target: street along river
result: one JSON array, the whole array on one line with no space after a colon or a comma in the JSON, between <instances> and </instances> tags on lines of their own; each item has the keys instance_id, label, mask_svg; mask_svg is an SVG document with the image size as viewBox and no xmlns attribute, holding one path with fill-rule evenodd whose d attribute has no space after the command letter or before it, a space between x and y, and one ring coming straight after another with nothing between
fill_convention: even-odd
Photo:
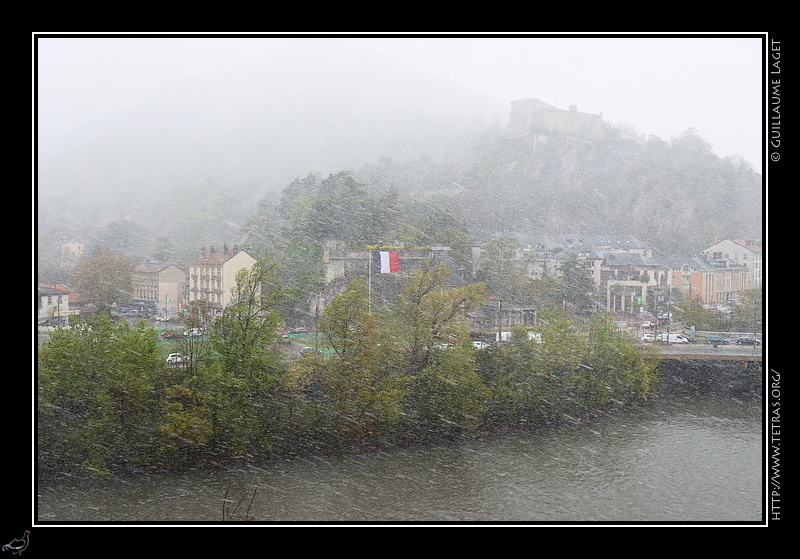
<instances>
[{"instance_id":1,"label":"street along river","mask_svg":"<svg viewBox=\"0 0 800 559\"><path fill-rule=\"evenodd\" d=\"M77 524L89 522L201 523L248 519L253 523L484 522L496 523L593 522L757 522L762 520L763 467L762 402L761 398L706 398L698 396L672 395L656 398L640 408L553 428L360 455L313 457L266 461L226 469L37 484L36 517L39 523ZM226 494L229 501L227 508L222 507Z\"/></svg>"}]
</instances>

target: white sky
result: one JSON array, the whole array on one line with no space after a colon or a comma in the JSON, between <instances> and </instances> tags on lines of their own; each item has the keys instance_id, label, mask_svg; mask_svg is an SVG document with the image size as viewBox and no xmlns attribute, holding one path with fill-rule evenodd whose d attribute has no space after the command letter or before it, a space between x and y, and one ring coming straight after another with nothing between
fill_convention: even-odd
<instances>
[{"instance_id":1,"label":"white sky","mask_svg":"<svg viewBox=\"0 0 800 559\"><path fill-rule=\"evenodd\" d=\"M288 40L300 41L305 46L325 50L327 41L353 40L389 54L401 62L460 83L505 103L532 96L562 109L574 104L583 112L602 113L607 123L631 125L639 134L656 135L667 141L691 127L707 141L718 156L740 155L761 171L764 75L761 37L613 37L505 38L489 35L478 37L428 37L332 39L220 38L41 38L34 42L39 55L32 58L38 73L38 97L34 106L39 120L39 141L45 141L86 121L104 118L144 100L150 93L182 76L229 70L233 63L257 58L286 46Z\"/></svg>"}]
</instances>

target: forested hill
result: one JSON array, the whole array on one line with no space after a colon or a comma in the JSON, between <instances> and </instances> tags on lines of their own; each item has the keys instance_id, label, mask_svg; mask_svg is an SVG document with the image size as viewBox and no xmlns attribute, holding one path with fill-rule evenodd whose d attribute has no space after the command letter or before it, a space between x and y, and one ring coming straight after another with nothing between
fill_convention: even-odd
<instances>
[{"instance_id":1,"label":"forested hill","mask_svg":"<svg viewBox=\"0 0 800 559\"><path fill-rule=\"evenodd\" d=\"M529 136L488 135L458 162L438 163L424 159L410 165L382 163L365 170L363 179L374 184L390 184L393 188L464 219L473 240L479 242L495 232L505 230L535 233L631 234L670 254L691 254L724 237L762 237L762 176L754 171L749 163L732 158L718 158L709 144L691 129L669 142L656 137L631 138L609 127L604 138L591 140L567 135Z\"/></svg>"},{"instance_id":2,"label":"forested hill","mask_svg":"<svg viewBox=\"0 0 800 559\"><path fill-rule=\"evenodd\" d=\"M263 178L277 160L265 151L248 161L258 161L260 172L243 173L244 166L237 164L202 175L203 166L182 174L177 161L186 161L165 151L158 160L171 172L121 172L107 152L84 151L110 169L107 175L77 156L71 160L71 172L46 173L38 178L47 187L39 197L39 252L44 257L68 237L95 246L104 243L142 259L166 260L181 263L193 258L201 245L242 244L256 225L263 240L274 238L290 216L286 211L278 221L255 221L289 200L314 193L315 187L298 192L291 190L313 175L316 183L345 173L357 182L342 191L368 194L373 220L387 219L379 207L395 204L391 222L380 229L388 241L425 241L425 233L458 226L468 238L465 243L481 243L497 231L510 230L533 234L626 234L635 236L668 254L690 255L722 237L762 237L762 178L748 163L715 155L711 146L691 129L672 140L630 135L608 125L603 136L595 139L560 134L513 136L500 123L453 117L446 125L414 131L408 127L396 140L403 149L394 150L391 142L371 140L387 133L386 124L359 129L358 145L381 145L369 163L330 165L323 173L309 156L305 170L295 159L297 178L276 184ZM342 189L329 188L335 181L320 185L327 190L320 199L352 225L363 217L364 205L330 198ZM135 161L137 152L129 142L113 153ZM223 158L197 136L197 143L217 156L206 162ZM103 178L114 177L127 183L113 187ZM342 228L328 227L328 235ZM313 229L313 220L302 222ZM273 241L259 247L275 246Z\"/></svg>"}]
</instances>

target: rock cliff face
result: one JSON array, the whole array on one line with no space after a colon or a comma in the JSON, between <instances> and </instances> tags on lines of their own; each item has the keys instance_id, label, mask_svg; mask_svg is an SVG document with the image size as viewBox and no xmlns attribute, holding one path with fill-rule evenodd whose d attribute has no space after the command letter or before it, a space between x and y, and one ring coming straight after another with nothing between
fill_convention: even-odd
<instances>
[{"instance_id":1,"label":"rock cliff face","mask_svg":"<svg viewBox=\"0 0 800 559\"><path fill-rule=\"evenodd\" d=\"M748 165L731 159L719 159L704 141L691 131L669 144L657 138L643 139L624 138L618 131L607 129L602 138L592 139L561 133L497 137L485 142L473 152L474 158L459 169L458 182L465 190L446 201L464 211L473 232L515 230L541 234L570 232L585 234L596 233L631 234L668 253L691 254L720 238L742 236L762 237L762 177Z\"/></svg>"}]
</instances>

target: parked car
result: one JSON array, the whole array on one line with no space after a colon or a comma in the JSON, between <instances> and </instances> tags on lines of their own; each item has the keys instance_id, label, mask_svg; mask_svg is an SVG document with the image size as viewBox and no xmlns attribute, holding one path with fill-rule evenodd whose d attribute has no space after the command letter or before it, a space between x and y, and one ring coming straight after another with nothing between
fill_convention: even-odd
<instances>
[{"instance_id":1,"label":"parked car","mask_svg":"<svg viewBox=\"0 0 800 559\"><path fill-rule=\"evenodd\" d=\"M187 337L194 337L203 336L204 334L203 329L194 327L183 332L183 335Z\"/></svg>"},{"instance_id":2,"label":"parked car","mask_svg":"<svg viewBox=\"0 0 800 559\"><path fill-rule=\"evenodd\" d=\"M290 331L289 330L289 334L294 334L309 333L308 329L303 327L294 328L294 329Z\"/></svg>"},{"instance_id":3,"label":"parked car","mask_svg":"<svg viewBox=\"0 0 800 559\"><path fill-rule=\"evenodd\" d=\"M174 332L170 331L164 331L157 335L158 340L168 340L173 339L180 338L180 335Z\"/></svg>"},{"instance_id":4,"label":"parked car","mask_svg":"<svg viewBox=\"0 0 800 559\"><path fill-rule=\"evenodd\" d=\"M640 339L643 341L648 342L652 342L656 341L656 337L655 334L651 333L645 333Z\"/></svg>"},{"instance_id":5,"label":"parked car","mask_svg":"<svg viewBox=\"0 0 800 559\"><path fill-rule=\"evenodd\" d=\"M473 341L472 344L475 348L480 349L485 349L491 347L488 343L481 341Z\"/></svg>"},{"instance_id":6,"label":"parked car","mask_svg":"<svg viewBox=\"0 0 800 559\"><path fill-rule=\"evenodd\" d=\"M761 345L760 341L752 337L739 337L736 343L740 345L752 345L754 346Z\"/></svg>"},{"instance_id":7,"label":"parked car","mask_svg":"<svg viewBox=\"0 0 800 559\"><path fill-rule=\"evenodd\" d=\"M657 340L662 343L677 343L686 344L690 343L689 339L683 336L676 333L671 332L669 333L662 333L658 335Z\"/></svg>"},{"instance_id":8,"label":"parked car","mask_svg":"<svg viewBox=\"0 0 800 559\"><path fill-rule=\"evenodd\" d=\"M184 363L188 361L187 357L180 353L170 353L166 359L166 363L169 365L173 365L180 364Z\"/></svg>"},{"instance_id":9,"label":"parked car","mask_svg":"<svg viewBox=\"0 0 800 559\"><path fill-rule=\"evenodd\" d=\"M706 338L706 343L714 345L727 345L730 343L729 340L717 335L708 335Z\"/></svg>"}]
</instances>

